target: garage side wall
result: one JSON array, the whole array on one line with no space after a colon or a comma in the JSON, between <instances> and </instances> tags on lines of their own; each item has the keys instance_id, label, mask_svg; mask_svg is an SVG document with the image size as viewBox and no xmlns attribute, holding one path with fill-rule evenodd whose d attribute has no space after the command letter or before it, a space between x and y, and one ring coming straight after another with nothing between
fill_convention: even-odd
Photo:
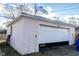
<instances>
[{"instance_id":1,"label":"garage side wall","mask_svg":"<svg viewBox=\"0 0 79 59\"><path fill-rule=\"evenodd\" d=\"M24 21L24 25L23 34L24 32L23 37L24 35L23 44L23 48L22 46L23 50L23 54L28 54L32 53L39 52L39 48L38 39L39 25L37 20L25 17L23 17Z\"/></svg>"},{"instance_id":2,"label":"garage side wall","mask_svg":"<svg viewBox=\"0 0 79 59\"><path fill-rule=\"evenodd\" d=\"M74 27L70 27L70 32L69 37L70 41L69 39L69 45L73 45L75 42L75 28Z\"/></svg>"},{"instance_id":3,"label":"garage side wall","mask_svg":"<svg viewBox=\"0 0 79 59\"><path fill-rule=\"evenodd\" d=\"M23 50L22 52L23 47L22 49L22 43L23 39L22 41L23 37L23 26L24 22L23 24L24 21L22 20L20 20L12 24L12 35L10 41L10 45L17 51L22 54ZM20 17L20 19L21 19L21 18Z\"/></svg>"}]
</instances>

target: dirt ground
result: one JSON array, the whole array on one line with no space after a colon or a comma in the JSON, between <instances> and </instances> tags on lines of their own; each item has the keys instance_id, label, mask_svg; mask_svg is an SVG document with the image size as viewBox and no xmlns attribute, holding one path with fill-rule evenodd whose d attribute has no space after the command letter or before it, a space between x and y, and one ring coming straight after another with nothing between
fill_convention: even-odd
<instances>
[{"instance_id":1,"label":"dirt ground","mask_svg":"<svg viewBox=\"0 0 79 59\"><path fill-rule=\"evenodd\" d=\"M23 55L26 56L79 56L79 50L78 52L75 48L75 46L71 46L66 45L62 46L58 46L44 47L40 48L40 52L39 53L35 53L27 55ZM0 56L22 56L17 52L12 48L12 47L7 44L6 45L4 44L5 45L0 45Z\"/></svg>"}]
</instances>

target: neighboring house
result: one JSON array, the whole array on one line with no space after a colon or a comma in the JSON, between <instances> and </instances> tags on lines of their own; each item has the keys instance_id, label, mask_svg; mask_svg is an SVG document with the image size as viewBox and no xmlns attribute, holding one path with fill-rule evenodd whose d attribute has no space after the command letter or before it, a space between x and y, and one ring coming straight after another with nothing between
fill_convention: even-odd
<instances>
[{"instance_id":1,"label":"neighboring house","mask_svg":"<svg viewBox=\"0 0 79 59\"><path fill-rule=\"evenodd\" d=\"M39 52L39 44L47 43L60 42L68 41L69 43L67 44L72 45L74 44L74 36L73 36L75 33L75 26L70 24L65 23L54 20L51 20L43 17L32 15L27 14L23 14L16 19L7 25L7 35L11 35L10 44L13 48L21 54L24 55L24 54L28 54L36 52Z\"/></svg>"},{"instance_id":2,"label":"neighboring house","mask_svg":"<svg viewBox=\"0 0 79 59\"><path fill-rule=\"evenodd\" d=\"M75 28L75 31L76 35L79 34L79 26Z\"/></svg>"}]
</instances>

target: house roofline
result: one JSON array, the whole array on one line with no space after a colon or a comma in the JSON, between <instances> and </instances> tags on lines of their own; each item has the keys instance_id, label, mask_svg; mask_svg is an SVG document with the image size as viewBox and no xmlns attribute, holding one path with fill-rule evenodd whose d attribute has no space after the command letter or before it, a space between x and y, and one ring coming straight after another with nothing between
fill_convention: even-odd
<instances>
[{"instance_id":1,"label":"house roofline","mask_svg":"<svg viewBox=\"0 0 79 59\"><path fill-rule=\"evenodd\" d=\"M75 25L62 22L56 20L52 20L44 17L34 15L26 14L22 14L20 15L10 23L6 25L8 26L7 27L11 25L17 21L20 19L18 18L24 17L22 16L32 18L38 20L50 22L56 24L65 25L66 26L75 27Z\"/></svg>"}]
</instances>

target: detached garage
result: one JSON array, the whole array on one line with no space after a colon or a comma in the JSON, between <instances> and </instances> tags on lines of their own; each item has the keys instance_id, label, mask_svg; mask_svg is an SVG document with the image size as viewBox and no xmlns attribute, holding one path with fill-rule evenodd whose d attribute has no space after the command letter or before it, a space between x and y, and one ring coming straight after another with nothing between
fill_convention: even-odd
<instances>
[{"instance_id":1,"label":"detached garage","mask_svg":"<svg viewBox=\"0 0 79 59\"><path fill-rule=\"evenodd\" d=\"M70 31L66 28L63 28L59 27L49 26L41 25L40 27L39 38L39 42L38 40L39 44L46 43L59 42L68 41L69 32L67 31Z\"/></svg>"},{"instance_id":2,"label":"detached garage","mask_svg":"<svg viewBox=\"0 0 79 59\"><path fill-rule=\"evenodd\" d=\"M8 40L10 45L17 51L21 54L24 55L24 54L28 54L36 52L39 52L39 44L48 43L52 43L59 42L68 41L69 43L67 44L72 45L74 44L75 37L74 33L75 35L75 26L70 24L65 23L54 20L48 19L43 17L37 16L27 14L23 14L21 15L15 19L13 20L15 21L13 21L7 25L7 37L8 35L12 36L10 38L10 40Z\"/></svg>"}]
</instances>

